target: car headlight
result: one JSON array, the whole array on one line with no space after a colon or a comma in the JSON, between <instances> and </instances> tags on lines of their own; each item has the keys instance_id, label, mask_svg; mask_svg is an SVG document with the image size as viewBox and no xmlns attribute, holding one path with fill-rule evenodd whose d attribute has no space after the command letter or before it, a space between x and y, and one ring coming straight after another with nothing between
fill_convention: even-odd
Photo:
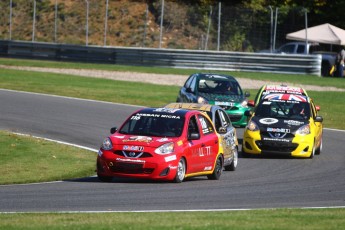
<instances>
[{"instance_id":1,"label":"car headlight","mask_svg":"<svg viewBox=\"0 0 345 230\"><path fill-rule=\"evenodd\" d=\"M296 132L296 134L303 135L311 134L310 133L310 125L308 124L305 125L299 128Z\"/></svg>"},{"instance_id":2,"label":"car headlight","mask_svg":"<svg viewBox=\"0 0 345 230\"><path fill-rule=\"evenodd\" d=\"M101 148L105 150L111 150L113 148L112 143L109 137L108 137L104 139L102 144Z\"/></svg>"},{"instance_id":3,"label":"car headlight","mask_svg":"<svg viewBox=\"0 0 345 230\"><path fill-rule=\"evenodd\" d=\"M169 154L174 152L174 143L172 142L168 142L170 143L166 143L162 145L155 150L155 153L162 155Z\"/></svg>"},{"instance_id":4,"label":"car headlight","mask_svg":"<svg viewBox=\"0 0 345 230\"><path fill-rule=\"evenodd\" d=\"M247 125L247 129L249 129L251 131L258 131L259 129L259 128L255 122L253 121L249 121Z\"/></svg>"},{"instance_id":5,"label":"car headlight","mask_svg":"<svg viewBox=\"0 0 345 230\"><path fill-rule=\"evenodd\" d=\"M204 98L199 96L197 99L197 103L204 104L208 104L208 101Z\"/></svg>"},{"instance_id":6,"label":"car headlight","mask_svg":"<svg viewBox=\"0 0 345 230\"><path fill-rule=\"evenodd\" d=\"M244 100L241 104L242 107L249 107L247 106L248 102L247 100Z\"/></svg>"}]
</instances>

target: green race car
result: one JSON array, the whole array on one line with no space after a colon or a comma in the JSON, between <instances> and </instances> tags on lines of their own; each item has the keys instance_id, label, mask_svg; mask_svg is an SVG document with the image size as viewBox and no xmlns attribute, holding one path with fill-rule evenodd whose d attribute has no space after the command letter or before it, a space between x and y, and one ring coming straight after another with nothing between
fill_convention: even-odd
<instances>
[{"instance_id":1,"label":"green race car","mask_svg":"<svg viewBox=\"0 0 345 230\"><path fill-rule=\"evenodd\" d=\"M179 102L198 103L205 104L217 105L223 108L227 113L230 118L233 125L237 127L243 127L247 125L247 118L244 114L245 111L249 109L247 105L247 99L250 95L249 92L243 92L238 82L234 77L222 74L202 73L195 73L188 78L183 86L180 90L176 101Z\"/></svg>"}]
</instances>

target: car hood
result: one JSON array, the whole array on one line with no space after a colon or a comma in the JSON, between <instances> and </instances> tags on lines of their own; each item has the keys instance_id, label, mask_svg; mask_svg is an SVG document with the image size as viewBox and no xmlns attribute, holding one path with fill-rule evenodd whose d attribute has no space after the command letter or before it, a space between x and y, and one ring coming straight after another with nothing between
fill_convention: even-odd
<instances>
[{"instance_id":1,"label":"car hood","mask_svg":"<svg viewBox=\"0 0 345 230\"><path fill-rule=\"evenodd\" d=\"M293 133L294 132L304 125L308 124L310 122L306 120L300 120L284 119L280 119L268 117L258 117L254 116L252 119L259 127L260 131L285 132Z\"/></svg>"},{"instance_id":2,"label":"car hood","mask_svg":"<svg viewBox=\"0 0 345 230\"><path fill-rule=\"evenodd\" d=\"M131 135L127 135L116 133L110 136L113 146L118 145L128 146L129 148L133 148L141 146L144 147L148 147L155 148L160 146L164 144L165 143L171 142L175 142L179 139L176 137L157 137L149 136ZM136 149L131 149L134 150Z\"/></svg>"},{"instance_id":3,"label":"car hood","mask_svg":"<svg viewBox=\"0 0 345 230\"><path fill-rule=\"evenodd\" d=\"M201 96L208 100L209 101L227 102L240 103L244 100L245 100L245 97L242 95L233 95L217 94L203 93L199 93L199 96Z\"/></svg>"}]
</instances>

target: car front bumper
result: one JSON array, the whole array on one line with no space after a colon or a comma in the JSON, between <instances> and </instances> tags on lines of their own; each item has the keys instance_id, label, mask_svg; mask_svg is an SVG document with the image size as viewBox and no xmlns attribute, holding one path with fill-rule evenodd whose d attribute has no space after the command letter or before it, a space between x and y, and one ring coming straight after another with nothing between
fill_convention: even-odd
<instances>
[{"instance_id":1,"label":"car front bumper","mask_svg":"<svg viewBox=\"0 0 345 230\"><path fill-rule=\"evenodd\" d=\"M313 135L309 134L310 135L296 135L291 141L281 140L261 140L260 131L250 131L246 129L244 133L242 149L246 154L264 154L281 155L306 158L311 156L313 150L314 144L314 140Z\"/></svg>"}]
</instances>

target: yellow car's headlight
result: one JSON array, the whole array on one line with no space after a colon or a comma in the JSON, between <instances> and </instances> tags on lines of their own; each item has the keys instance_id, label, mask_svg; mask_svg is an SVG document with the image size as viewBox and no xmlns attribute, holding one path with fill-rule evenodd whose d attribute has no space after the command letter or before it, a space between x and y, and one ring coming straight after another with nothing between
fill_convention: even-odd
<instances>
[{"instance_id":1,"label":"yellow car's headlight","mask_svg":"<svg viewBox=\"0 0 345 230\"><path fill-rule=\"evenodd\" d=\"M251 131L258 131L259 129L258 125L253 121L249 121L247 125L247 129Z\"/></svg>"},{"instance_id":2,"label":"yellow car's headlight","mask_svg":"<svg viewBox=\"0 0 345 230\"><path fill-rule=\"evenodd\" d=\"M308 124L305 125L299 128L296 132L296 134L303 135L311 134L310 133L310 125Z\"/></svg>"}]
</instances>

